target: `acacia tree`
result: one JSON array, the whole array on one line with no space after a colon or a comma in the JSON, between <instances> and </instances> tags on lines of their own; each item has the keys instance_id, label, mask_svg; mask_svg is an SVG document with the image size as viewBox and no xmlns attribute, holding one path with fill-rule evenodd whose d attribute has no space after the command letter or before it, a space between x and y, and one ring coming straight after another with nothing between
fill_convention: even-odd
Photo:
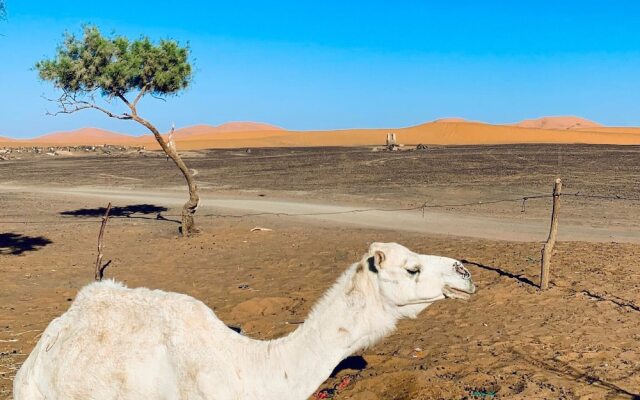
<instances>
[{"instance_id":1,"label":"acacia tree","mask_svg":"<svg viewBox=\"0 0 640 400\"><path fill-rule=\"evenodd\" d=\"M168 145L156 127L138 114L137 105L146 96L162 98L175 95L189 86L192 76L192 70L189 60L189 49L172 40L163 40L156 44L146 37L133 41L121 36L110 38L104 37L96 26L85 26L82 39L67 33L63 42L58 48L55 57L37 62L35 66L42 80L52 82L54 86L62 91L61 97L51 100L57 103L59 110L52 115L69 114L88 109L97 110L112 118L123 120L132 120L142 125L152 132L155 138L168 157L172 159L184 176L189 190L189 200L184 204L182 212L182 233L184 237L194 231L194 215L199 203L198 189L192 174L173 146ZM114 102L120 102L126 111L120 113L111 108ZM100 103L96 97L102 97L104 101Z\"/></svg>"}]
</instances>

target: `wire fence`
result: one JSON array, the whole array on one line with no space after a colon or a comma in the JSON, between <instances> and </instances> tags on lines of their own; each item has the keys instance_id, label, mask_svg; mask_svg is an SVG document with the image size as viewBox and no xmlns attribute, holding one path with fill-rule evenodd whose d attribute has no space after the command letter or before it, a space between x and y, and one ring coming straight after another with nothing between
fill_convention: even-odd
<instances>
[{"instance_id":1,"label":"wire fence","mask_svg":"<svg viewBox=\"0 0 640 400\"><path fill-rule=\"evenodd\" d=\"M197 217L236 218L242 218L266 216L279 216L291 217L336 215L375 212L400 212L421 211L423 218L426 209L451 208L459 208L506 203L521 203L521 212L526 212L526 203L531 200L554 198L554 194L536 194L524 196L460 203L433 204L426 202L420 205L408 207L388 208L356 208L349 210L292 213L286 212L259 212L236 214L208 213L198 213ZM58 219L36 220L32 219L26 220L14 219L29 217L25 214L0 214L0 224L37 224L60 223L93 223L101 221L101 217L95 214L94 219L90 216L66 215L55 214ZM617 201L640 202L640 197L621 196L617 194L607 195L588 194L579 192L573 193L563 193L558 196L563 197L581 198L590 199ZM144 216L152 213L134 212L130 215L118 216L111 218L128 219L167 220L167 217L179 217L182 215L160 212L155 217ZM2 218L13 218L7 221Z\"/></svg>"},{"instance_id":2,"label":"wire fence","mask_svg":"<svg viewBox=\"0 0 640 400\"><path fill-rule=\"evenodd\" d=\"M535 194L515 197L459 203L434 204L426 202L418 206L389 208L372 207L368 208L356 208L348 210L338 211L306 212L297 213L279 212L259 212L239 214L226 214L216 213L196 214L200 217L231 218L243 218L263 216L288 216L292 217L311 216L337 215L372 212L401 212L422 211L423 218L426 209L451 208L460 208L505 203L521 203L521 212L525 212L527 202L531 200L550 199L555 197L576 198L581 198L593 200L640 202L640 197L632 197L615 194L605 195L575 192L573 193L543 194ZM0 214L0 224L48 224L71 223L88 223L95 224L103 220L100 214L104 214L105 207L80 211L90 211L93 215L67 215L63 213L55 214L56 220L22 220L17 218L28 217L23 214ZM640 306L634 302L609 294L603 294L586 290L577 291L573 290L574 294L578 292L590 298L601 301L606 301L633 311L640 312ZM114 219L123 220L161 220L179 223L181 222L166 217L180 217L180 214L170 214L163 211L153 212L138 212L110 217ZM497 269L465 260L466 263L475 265L482 268L491 270L531 285L536 286L531 280ZM4 218L12 218L5 221ZM150 215L156 213L155 217Z\"/></svg>"}]
</instances>

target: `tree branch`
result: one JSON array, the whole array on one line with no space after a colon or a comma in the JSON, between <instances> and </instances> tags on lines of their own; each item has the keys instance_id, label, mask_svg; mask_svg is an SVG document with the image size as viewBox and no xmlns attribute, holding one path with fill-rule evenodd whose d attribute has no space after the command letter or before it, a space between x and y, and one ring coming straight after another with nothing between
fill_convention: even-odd
<instances>
[{"instance_id":1,"label":"tree branch","mask_svg":"<svg viewBox=\"0 0 640 400\"><path fill-rule=\"evenodd\" d=\"M131 108L132 106L132 110L136 115L136 108L137 104L139 101L144 95L148 89L149 85L150 84L145 84L136 97L133 102Z\"/></svg>"},{"instance_id":2,"label":"tree branch","mask_svg":"<svg viewBox=\"0 0 640 400\"><path fill-rule=\"evenodd\" d=\"M62 114L71 114L84 109L95 109L100 111L104 113L110 117L123 120L128 120L132 119L132 116L127 114L115 114L107 110L95 105L91 104L85 104L87 105L77 106L73 108L65 107L65 108L55 112L47 112L46 115L55 116Z\"/></svg>"},{"instance_id":3,"label":"tree branch","mask_svg":"<svg viewBox=\"0 0 640 400\"><path fill-rule=\"evenodd\" d=\"M102 112L112 118L127 120L133 119L131 115L125 113L121 114L117 114L97 105L94 102L78 99L76 95L66 92L65 92L57 99L50 99L45 97L46 100L56 102L60 109L56 112L52 113L47 111L47 115L71 114L84 109L94 109ZM94 99L91 95L90 99Z\"/></svg>"},{"instance_id":4,"label":"tree branch","mask_svg":"<svg viewBox=\"0 0 640 400\"><path fill-rule=\"evenodd\" d=\"M160 100L164 102L168 101L164 98L153 94L154 93L149 93L150 96L155 99Z\"/></svg>"},{"instance_id":5,"label":"tree branch","mask_svg":"<svg viewBox=\"0 0 640 400\"><path fill-rule=\"evenodd\" d=\"M130 108L132 108L132 106L131 104L128 100L123 94L119 93L117 96Z\"/></svg>"}]
</instances>

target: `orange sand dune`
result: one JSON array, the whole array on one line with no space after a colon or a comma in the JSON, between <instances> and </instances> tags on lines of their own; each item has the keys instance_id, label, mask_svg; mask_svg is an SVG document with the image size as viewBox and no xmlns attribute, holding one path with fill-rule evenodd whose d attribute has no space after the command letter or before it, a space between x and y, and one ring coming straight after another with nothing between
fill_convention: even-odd
<instances>
[{"instance_id":1,"label":"orange sand dune","mask_svg":"<svg viewBox=\"0 0 640 400\"><path fill-rule=\"evenodd\" d=\"M282 131L285 129L271 124L254 122L242 121L235 121L233 122L229 122L216 126L199 125L201 127L207 127L211 128L216 131L221 132L257 131ZM190 128L182 128L181 130L183 131ZM178 132L179 130L175 131Z\"/></svg>"},{"instance_id":2,"label":"orange sand dune","mask_svg":"<svg viewBox=\"0 0 640 400\"><path fill-rule=\"evenodd\" d=\"M463 118L455 117L448 117L444 118L440 118L433 121L431 122L438 123L442 123L461 122L470 122Z\"/></svg>"},{"instance_id":3,"label":"orange sand dune","mask_svg":"<svg viewBox=\"0 0 640 400\"><path fill-rule=\"evenodd\" d=\"M612 133L624 133L640 135L640 128L636 127L606 127L602 127L592 128L575 128L575 130L580 131L592 131Z\"/></svg>"},{"instance_id":4,"label":"orange sand dune","mask_svg":"<svg viewBox=\"0 0 640 400\"><path fill-rule=\"evenodd\" d=\"M177 129L175 133L176 138L195 137L204 137L225 132L236 132L259 131L261 132L266 131L284 131L284 129L270 124L249 122L230 122L218 126L200 125Z\"/></svg>"},{"instance_id":5,"label":"orange sand dune","mask_svg":"<svg viewBox=\"0 0 640 400\"><path fill-rule=\"evenodd\" d=\"M483 123L445 119L411 127L393 129L352 129L325 131L289 131L266 124L242 123L225 124L217 127L203 125L184 128L175 131L175 139L180 149L265 147L348 146L381 145L385 143L386 134L390 132L396 133L398 142L407 145L425 144L442 145L472 145L495 144L536 143L570 143L640 145L640 128L610 128L597 125L592 127L578 127L575 120L556 120L551 126L567 126L558 123L563 121L573 123L572 129L543 129L510 125L491 125ZM52 134L29 140L0 141L0 145L10 146L57 145L85 144L98 145L104 144L141 145L151 148L159 148L152 135L134 137L97 129L88 128L76 131Z\"/></svg>"},{"instance_id":6,"label":"orange sand dune","mask_svg":"<svg viewBox=\"0 0 640 400\"><path fill-rule=\"evenodd\" d=\"M208 137L181 140L177 140L180 149L256 147L271 147L342 146L383 145L388 132L396 133L398 142L409 145L419 144L454 145L506 144L523 143L567 143L640 145L640 137L635 134L568 130L564 131L506 126L497 126L479 123L463 122L434 122L412 127L396 129L358 129L327 131L285 131L273 132L266 136L264 132L231 132Z\"/></svg>"},{"instance_id":7,"label":"orange sand dune","mask_svg":"<svg viewBox=\"0 0 640 400\"><path fill-rule=\"evenodd\" d=\"M97 128L82 128L77 130L64 132L56 132L29 139L13 139L0 137L0 145L7 145L11 141L14 145L29 146L50 146L73 145L101 145L105 144L120 145L141 145L156 144L155 139L150 133L139 137L117 133ZM220 133L253 131L263 133L267 136L269 132L284 131L279 127L265 123L243 122L230 122L218 126L200 125L178 129L174 132L177 140L182 140L194 138L202 138L206 139Z\"/></svg>"},{"instance_id":8,"label":"orange sand dune","mask_svg":"<svg viewBox=\"0 0 640 400\"><path fill-rule=\"evenodd\" d=\"M600 127L603 125L583 118L571 116L556 116L552 117L545 117L534 119L524 120L512 125L525 128L550 129L558 129L563 130L572 129L593 128Z\"/></svg>"},{"instance_id":9,"label":"orange sand dune","mask_svg":"<svg viewBox=\"0 0 640 400\"><path fill-rule=\"evenodd\" d=\"M77 130L65 132L55 132L31 139L16 141L29 145L71 145L91 145L114 144L133 144L140 141L140 137L136 137L128 135L113 132L97 128L82 128Z\"/></svg>"},{"instance_id":10,"label":"orange sand dune","mask_svg":"<svg viewBox=\"0 0 640 400\"><path fill-rule=\"evenodd\" d=\"M426 123L472 123L485 124L492 125L487 123L479 121L472 120L468 120L463 118L457 117L448 117L444 118L440 118Z\"/></svg>"}]
</instances>

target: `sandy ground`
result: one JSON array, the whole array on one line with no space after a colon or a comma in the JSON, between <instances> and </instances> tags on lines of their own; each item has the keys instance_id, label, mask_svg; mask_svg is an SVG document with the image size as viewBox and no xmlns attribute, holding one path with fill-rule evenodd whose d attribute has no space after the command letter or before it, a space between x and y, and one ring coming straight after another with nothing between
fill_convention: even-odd
<instances>
[{"instance_id":1,"label":"sandy ground","mask_svg":"<svg viewBox=\"0 0 640 400\"><path fill-rule=\"evenodd\" d=\"M198 218L201 234L185 240L177 236L175 200L167 202L165 196L139 201L139 191L168 192L180 184L162 158L95 158L74 159L36 159L0 165L0 272L0 398L11 398L11 377L34 345L45 326L68 307L79 289L92 280L100 208L110 199L118 209L107 228L105 258L112 261L105 274L128 284L183 292L203 300L228 324L241 326L249 337L275 338L296 329L314 303L348 265L358 259L372 241L398 241L419 252L464 259L480 289L469 301L445 300L429 308L416 321L402 321L396 333L352 358L321 389L333 388L349 374L352 382L333 394L338 399L640 399L640 355L637 350L640 303L639 244L607 241L560 241L553 259L552 289L541 294L537 289L541 245L538 240L522 242L439 235L425 230L421 232L300 216L255 215L238 218L211 216ZM415 203L427 196L433 201L497 198L526 189L545 192L558 153L536 148L500 150L445 149L422 160L400 155L320 150L259 152L255 160L229 151L189 155L189 164L198 170L206 195L218 194L221 200L253 197L274 203L319 204L337 207ZM618 193L633 197L637 192L638 166L632 149L565 147L562 166L570 188L592 193ZM596 202L566 202L562 222L568 225L637 231L636 204L619 201ZM532 202L523 217L519 203L433 210L449 218L486 217L499 221L541 221L548 216L548 202ZM199 212L219 214L240 211L209 203ZM82 185L84 192L109 187L101 196L68 193ZM59 191L19 191L8 187L19 184ZM450 159L459 160L454 171L441 164ZM113 192L131 191L135 197L116 197ZM272 232L249 232L255 226L272 228ZM332 171L349 168L349 177Z\"/></svg>"}]
</instances>

